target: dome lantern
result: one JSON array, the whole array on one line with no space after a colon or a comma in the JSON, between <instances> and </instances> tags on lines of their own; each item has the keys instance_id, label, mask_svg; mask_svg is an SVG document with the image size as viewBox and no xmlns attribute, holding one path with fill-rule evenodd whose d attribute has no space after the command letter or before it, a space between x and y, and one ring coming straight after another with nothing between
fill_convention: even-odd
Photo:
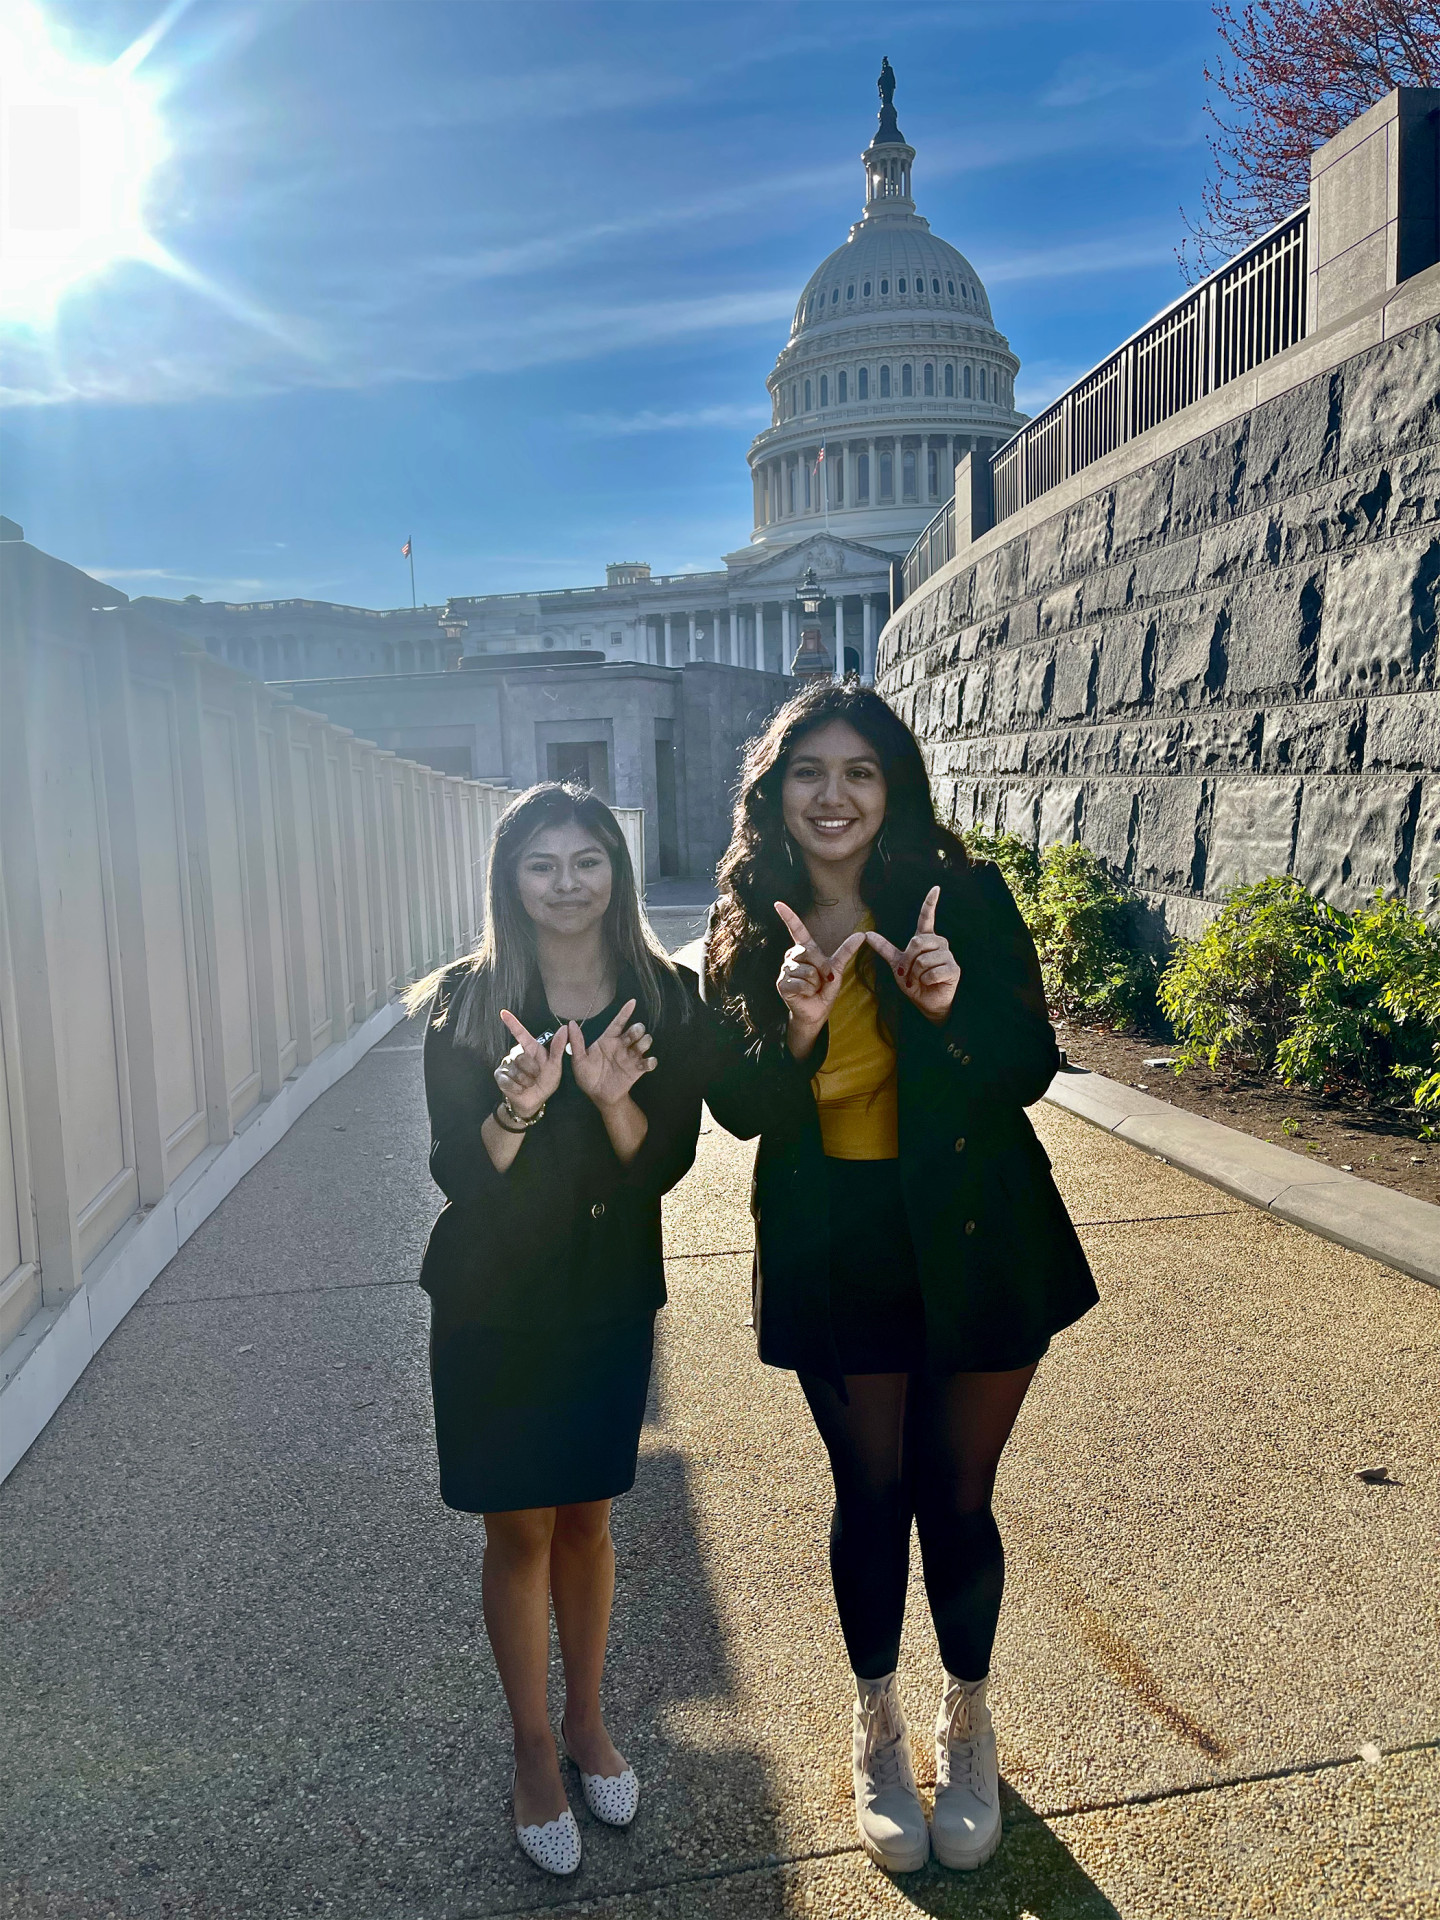
<instances>
[{"instance_id":1,"label":"dome lantern","mask_svg":"<svg viewBox=\"0 0 1440 1920\"><path fill-rule=\"evenodd\" d=\"M896 79L887 57L883 58L877 85L882 103L876 132L861 157L866 170L866 199L863 218L870 219L899 214L913 216L915 211L911 190L911 171L916 151L906 143L898 125L893 101Z\"/></svg>"}]
</instances>

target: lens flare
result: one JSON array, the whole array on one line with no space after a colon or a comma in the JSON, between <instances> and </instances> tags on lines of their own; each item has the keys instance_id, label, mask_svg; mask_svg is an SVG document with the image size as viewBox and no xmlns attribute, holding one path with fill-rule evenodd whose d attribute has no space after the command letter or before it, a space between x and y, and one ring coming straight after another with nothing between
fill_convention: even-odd
<instances>
[{"instance_id":1,"label":"lens flare","mask_svg":"<svg viewBox=\"0 0 1440 1920\"><path fill-rule=\"evenodd\" d=\"M166 147L153 100L126 57L104 67L75 63L54 45L37 10L27 7L8 9L0 24L0 317L25 322L44 321L70 286L123 258L155 258L159 251L146 230L143 211L147 184Z\"/></svg>"}]
</instances>

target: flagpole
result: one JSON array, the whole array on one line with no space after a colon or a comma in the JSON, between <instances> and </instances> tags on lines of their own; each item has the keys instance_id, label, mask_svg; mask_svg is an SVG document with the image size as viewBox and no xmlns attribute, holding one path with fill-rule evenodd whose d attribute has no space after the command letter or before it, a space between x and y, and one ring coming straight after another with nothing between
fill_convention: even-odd
<instances>
[{"instance_id":1,"label":"flagpole","mask_svg":"<svg viewBox=\"0 0 1440 1920\"><path fill-rule=\"evenodd\" d=\"M412 611L417 607L413 551L413 535L407 542L407 546L412 594Z\"/></svg>"}]
</instances>

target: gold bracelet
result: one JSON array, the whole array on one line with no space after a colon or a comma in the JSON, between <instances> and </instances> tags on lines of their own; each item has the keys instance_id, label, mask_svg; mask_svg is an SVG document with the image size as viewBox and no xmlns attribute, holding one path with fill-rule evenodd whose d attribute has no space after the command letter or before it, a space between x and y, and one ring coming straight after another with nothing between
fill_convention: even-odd
<instances>
[{"instance_id":1,"label":"gold bracelet","mask_svg":"<svg viewBox=\"0 0 1440 1920\"><path fill-rule=\"evenodd\" d=\"M513 1134L524 1134L545 1115L546 1107L544 1103L531 1118L526 1119L516 1111L506 1095L494 1111L494 1118L503 1131ZM503 1116L508 1115L508 1122Z\"/></svg>"}]
</instances>

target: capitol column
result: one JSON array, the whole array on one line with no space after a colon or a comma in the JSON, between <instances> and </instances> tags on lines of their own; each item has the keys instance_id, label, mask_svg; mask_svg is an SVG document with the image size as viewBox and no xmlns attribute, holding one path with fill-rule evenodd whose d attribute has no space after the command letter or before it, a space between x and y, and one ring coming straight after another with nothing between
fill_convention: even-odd
<instances>
[{"instance_id":1,"label":"capitol column","mask_svg":"<svg viewBox=\"0 0 1440 1920\"><path fill-rule=\"evenodd\" d=\"M876 621L873 595L866 593L863 597L863 616L864 620L862 664L862 676L868 684L873 684L875 675Z\"/></svg>"},{"instance_id":2,"label":"capitol column","mask_svg":"<svg viewBox=\"0 0 1440 1920\"><path fill-rule=\"evenodd\" d=\"M844 594L838 594L833 597L834 615L834 680L838 683L844 679Z\"/></svg>"},{"instance_id":3,"label":"capitol column","mask_svg":"<svg viewBox=\"0 0 1440 1920\"><path fill-rule=\"evenodd\" d=\"M876 438L872 436L868 441L869 481L869 505L876 506L879 502L879 475Z\"/></svg>"},{"instance_id":4,"label":"capitol column","mask_svg":"<svg viewBox=\"0 0 1440 1920\"><path fill-rule=\"evenodd\" d=\"M789 600L780 602L781 620L781 672L788 675L793 654L792 629L792 611Z\"/></svg>"},{"instance_id":5,"label":"capitol column","mask_svg":"<svg viewBox=\"0 0 1440 1920\"><path fill-rule=\"evenodd\" d=\"M729 664L737 668L740 663L740 615L738 607L732 605L729 611L730 648L729 655Z\"/></svg>"},{"instance_id":6,"label":"capitol column","mask_svg":"<svg viewBox=\"0 0 1440 1920\"><path fill-rule=\"evenodd\" d=\"M688 629L687 660L694 661L697 657L696 634L696 616L692 609L688 615Z\"/></svg>"},{"instance_id":7,"label":"capitol column","mask_svg":"<svg viewBox=\"0 0 1440 1920\"><path fill-rule=\"evenodd\" d=\"M662 664L668 667L673 665L672 648L672 615L668 612L663 615L663 657Z\"/></svg>"}]
</instances>

